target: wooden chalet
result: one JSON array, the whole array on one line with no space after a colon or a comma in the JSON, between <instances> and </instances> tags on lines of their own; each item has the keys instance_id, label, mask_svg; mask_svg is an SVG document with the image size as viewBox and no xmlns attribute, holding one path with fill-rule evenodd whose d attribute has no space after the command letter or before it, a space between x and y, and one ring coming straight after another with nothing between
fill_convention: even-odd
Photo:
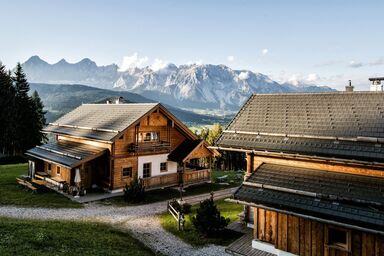
<instances>
[{"instance_id":1,"label":"wooden chalet","mask_svg":"<svg viewBox=\"0 0 384 256\"><path fill-rule=\"evenodd\" d=\"M78 171L81 181L81 186L86 189L99 187L112 192L119 191L134 178L143 178L146 189L173 186L177 186L181 184L193 184L210 181L211 172L210 163L215 151L207 148L206 144L197 138L186 126L159 103L131 103L129 104L84 104L75 109L47 126L44 131L55 135L55 141L27 150L26 155L30 157L29 176L35 179L43 179L48 183L61 188L63 183L75 187L75 176Z\"/></svg>"},{"instance_id":2,"label":"wooden chalet","mask_svg":"<svg viewBox=\"0 0 384 256\"><path fill-rule=\"evenodd\" d=\"M251 255L377 255L384 255L384 92L335 92L329 93L274 94L254 94L245 104L218 139L216 149L245 152L247 162L247 175L241 187L235 192L231 201L245 205L244 217L249 227L253 227L253 239L248 246L252 245L252 249L248 251ZM239 255L241 253L228 248L229 252Z\"/></svg>"}]
</instances>

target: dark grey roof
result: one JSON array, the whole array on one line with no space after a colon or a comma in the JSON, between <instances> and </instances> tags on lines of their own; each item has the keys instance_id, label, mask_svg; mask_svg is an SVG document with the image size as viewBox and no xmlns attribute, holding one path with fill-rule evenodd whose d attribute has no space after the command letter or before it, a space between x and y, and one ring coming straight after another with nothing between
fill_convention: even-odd
<instances>
[{"instance_id":1,"label":"dark grey roof","mask_svg":"<svg viewBox=\"0 0 384 256\"><path fill-rule=\"evenodd\" d=\"M59 141L55 142L52 142L41 146L37 146L27 151L26 155L49 161L72 168L82 163L90 160L103 154L107 149L79 143L68 141Z\"/></svg>"},{"instance_id":2,"label":"dark grey roof","mask_svg":"<svg viewBox=\"0 0 384 256\"><path fill-rule=\"evenodd\" d=\"M218 140L216 144L220 146L249 149L257 149L288 152L299 152L304 154L332 156L336 155L356 159L369 159L384 160L384 92L332 92L330 93L268 94L256 94L251 97L235 117ZM274 143L264 143L271 140L279 141ZM334 144L334 140L338 140L339 144ZM288 141L281 139L288 137ZM360 147L366 149L360 151ZM380 146L374 144L382 144Z\"/></svg>"},{"instance_id":3,"label":"dark grey roof","mask_svg":"<svg viewBox=\"0 0 384 256\"><path fill-rule=\"evenodd\" d=\"M131 103L129 104L84 104L73 110L46 127L43 131L70 135L88 138L108 141L115 137L117 134L125 129L135 122L152 109L158 105L158 103Z\"/></svg>"},{"instance_id":4,"label":"dark grey roof","mask_svg":"<svg viewBox=\"0 0 384 256\"><path fill-rule=\"evenodd\" d=\"M330 172L317 170L269 164L263 164L258 168L234 194L235 199L291 212L343 223L377 230L384 231L384 180L377 178L350 174Z\"/></svg>"},{"instance_id":5,"label":"dark grey roof","mask_svg":"<svg viewBox=\"0 0 384 256\"><path fill-rule=\"evenodd\" d=\"M178 162L182 162L184 158L188 156L202 141L203 140L190 140L186 139L176 148L168 155L168 159L172 161Z\"/></svg>"}]
</instances>

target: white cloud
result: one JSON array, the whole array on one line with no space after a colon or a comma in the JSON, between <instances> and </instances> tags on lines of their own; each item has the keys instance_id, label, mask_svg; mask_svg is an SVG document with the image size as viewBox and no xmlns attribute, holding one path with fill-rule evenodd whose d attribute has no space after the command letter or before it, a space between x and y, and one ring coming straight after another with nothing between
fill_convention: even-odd
<instances>
[{"instance_id":1,"label":"white cloud","mask_svg":"<svg viewBox=\"0 0 384 256\"><path fill-rule=\"evenodd\" d=\"M230 62L233 62L235 59L235 57L231 55L229 56L227 56L227 60Z\"/></svg>"},{"instance_id":2,"label":"white cloud","mask_svg":"<svg viewBox=\"0 0 384 256\"><path fill-rule=\"evenodd\" d=\"M384 58L380 58L376 60L369 63L371 66L384 65Z\"/></svg>"},{"instance_id":3,"label":"white cloud","mask_svg":"<svg viewBox=\"0 0 384 256\"><path fill-rule=\"evenodd\" d=\"M310 73L310 75L309 73L306 79L306 81L310 82L314 82L320 79L321 78L317 75L319 74L314 73Z\"/></svg>"},{"instance_id":4,"label":"white cloud","mask_svg":"<svg viewBox=\"0 0 384 256\"><path fill-rule=\"evenodd\" d=\"M139 58L138 55L139 54L135 52L132 56L125 56L124 55L122 64L118 71L121 72L123 72L129 69L129 68L138 67L142 65L148 61L148 57L144 56L146 57Z\"/></svg>"},{"instance_id":5,"label":"white cloud","mask_svg":"<svg viewBox=\"0 0 384 256\"><path fill-rule=\"evenodd\" d=\"M363 66L363 62L362 64L361 62L352 60L351 62L350 60L349 67L355 68L359 68Z\"/></svg>"},{"instance_id":6,"label":"white cloud","mask_svg":"<svg viewBox=\"0 0 384 256\"><path fill-rule=\"evenodd\" d=\"M153 63L150 67L154 72L158 71L167 67L169 63L166 61L156 58Z\"/></svg>"},{"instance_id":7,"label":"white cloud","mask_svg":"<svg viewBox=\"0 0 384 256\"><path fill-rule=\"evenodd\" d=\"M240 80L245 80L249 78L249 73L247 72L241 72L238 76Z\"/></svg>"},{"instance_id":8,"label":"white cloud","mask_svg":"<svg viewBox=\"0 0 384 256\"><path fill-rule=\"evenodd\" d=\"M264 49L262 49L261 54L264 56L270 51L266 48Z\"/></svg>"}]
</instances>

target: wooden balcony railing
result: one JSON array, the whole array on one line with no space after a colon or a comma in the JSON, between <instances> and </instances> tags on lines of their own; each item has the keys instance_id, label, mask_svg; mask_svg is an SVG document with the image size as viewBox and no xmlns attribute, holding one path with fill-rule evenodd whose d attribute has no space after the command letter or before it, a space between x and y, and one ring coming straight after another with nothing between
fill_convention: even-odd
<instances>
[{"instance_id":1,"label":"wooden balcony railing","mask_svg":"<svg viewBox=\"0 0 384 256\"><path fill-rule=\"evenodd\" d=\"M170 143L160 141L162 142L147 142L136 144L130 144L128 148L128 151L131 152L151 152L166 151L170 151Z\"/></svg>"},{"instance_id":2,"label":"wooden balcony railing","mask_svg":"<svg viewBox=\"0 0 384 256\"><path fill-rule=\"evenodd\" d=\"M183 174L183 179L184 185L192 184L210 181L211 177L211 173L210 169L192 170L194 169L186 169Z\"/></svg>"},{"instance_id":3,"label":"wooden balcony railing","mask_svg":"<svg viewBox=\"0 0 384 256\"><path fill-rule=\"evenodd\" d=\"M164 187L171 186L175 186L179 184L179 178L178 180L179 174L177 173L171 173L173 174L168 174L164 175L151 177L145 178L143 180L145 188L148 189Z\"/></svg>"}]
</instances>

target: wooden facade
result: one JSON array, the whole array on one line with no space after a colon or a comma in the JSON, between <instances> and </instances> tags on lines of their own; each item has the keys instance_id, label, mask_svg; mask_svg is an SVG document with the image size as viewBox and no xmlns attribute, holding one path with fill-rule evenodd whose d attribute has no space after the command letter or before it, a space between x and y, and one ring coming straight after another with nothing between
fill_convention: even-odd
<instances>
[{"instance_id":1,"label":"wooden facade","mask_svg":"<svg viewBox=\"0 0 384 256\"><path fill-rule=\"evenodd\" d=\"M329 224L321 221L286 213L259 207L245 206L248 208L247 212L253 215L247 217L253 226L253 236L255 240L265 242L272 245L277 249L297 255L326 256L369 256L367 255L375 256L384 255L384 235L377 234L372 232L364 231L334 224ZM262 165L266 163L328 171L382 178L384 173L381 167L369 165L365 166L358 164L349 164L305 158L300 159L294 159L287 157L282 157L259 155L252 153L247 153L246 157L247 163L247 172L246 177L248 177ZM334 230L340 230L346 233L346 244L341 246L333 244L329 241L330 233Z\"/></svg>"},{"instance_id":2,"label":"wooden facade","mask_svg":"<svg viewBox=\"0 0 384 256\"><path fill-rule=\"evenodd\" d=\"M310 256L347 256L351 255L355 256L377 256L384 255L384 236L356 230L345 228L295 216L255 207L253 208L254 220L254 238L261 241L272 244L276 248L280 250L289 252L297 255ZM345 231L347 235L346 247L338 246L330 243L329 238L333 229Z\"/></svg>"}]
</instances>

